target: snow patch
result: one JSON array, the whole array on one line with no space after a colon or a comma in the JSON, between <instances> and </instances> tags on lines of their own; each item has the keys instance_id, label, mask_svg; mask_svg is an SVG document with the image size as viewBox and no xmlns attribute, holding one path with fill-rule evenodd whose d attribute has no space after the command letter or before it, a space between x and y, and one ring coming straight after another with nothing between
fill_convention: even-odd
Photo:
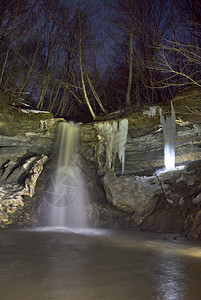
<instances>
[{"instance_id":1,"label":"snow patch","mask_svg":"<svg viewBox=\"0 0 201 300\"><path fill-rule=\"evenodd\" d=\"M20 110L24 113L31 113L29 112L37 114L40 113L46 113L50 114L50 112L46 111L35 110L31 109L22 109Z\"/></svg>"}]
</instances>

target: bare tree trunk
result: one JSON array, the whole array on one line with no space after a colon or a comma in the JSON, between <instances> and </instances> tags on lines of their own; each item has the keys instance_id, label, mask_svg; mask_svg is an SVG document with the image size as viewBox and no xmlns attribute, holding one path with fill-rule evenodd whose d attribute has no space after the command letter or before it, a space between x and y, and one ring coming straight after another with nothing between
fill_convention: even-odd
<instances>
[{"instance_id":1,"label":"bare tree trunk","mask_svg":"<svg viewBox=\"0 0 201 300\"><path fill-rule=\"evenodd\" d=\"M84 94L85 99L91 114L94 120L96 117L96 116L90 103L87 95L85 83L84 78L83 68L82 59L82 42L81 33L82 35L81 25L80 8L80 1L78 0L78 4L79 18L79 58L80 68L81 78L82 86Z\"/></svg>"},{"instance_id":2,"label":"bare tree trunk","mask_svg":"<svg viewBox=\"0 0 201 300\"><path fill-rule=\"evenodd\" d=\"M130 43L129 60L129 74L127 90L126 99L126 105L129 106L130 106L131 102L130 96L131 96L132 81L133 69L133 42L134 36L133 25L132 16L130 16Z\"/></svg>"},{"instance_id":3,"label":"bare tree trunk","mask_svg":"<svg viewBox=\"0 0 201 300\"><path fill-rule=\"evenodd\" d=\"M56 93L53 99L52 99L50 104L49 105L48 111L52 112L54 108L56 101L62 85L62 83L60 83L57 88Z\"/></svg>"},{"instance_id":4,"label":"bare tree trunk","mask_svg":"<svg viewBox=\"0 0 201 300\"><path fill-rule=\"evenodd\" d=\"M39 101L37 105L38 110L39 109L43 109L44 99L46 92L48 88L49 82L50 79L48 75L46 76L47 75L43 75L45 76L43 82L42 89Z\"/></svg>"},{"instance_id":5,"label":"bare tree trunk","mask_svg":"<svg viewBox=\"0 0 201 300\"><path fill-rule=\"evenodd\" d=\"M20 97L20 95L23 91L31 74L33 70L34 65L36 58L39 48L40 39L39 38L37 44L36 48L32 62L30 68L29 66L29 70L25 80L20 90L19 95Z\"/></svg>"},{"instance_id":6,"label":"bare tree trunk","mask_svg":"<svg viewBox=\"0 0 201 300\"><path fill-rule=\"evenodd\" d=\"M64 102L66 95L66 89L64 89L63 95L58 108L55 114L57 116L58 115L60 110L61 110L62 107L66 107L64 106Z\"/></svg>"},{"instance_id":7,"label":"bare tree trunk","mask_svg":"<svg viewBox=\"0 0 201 300\"><path fill-rule=\"evenodd\" d=\"M96 92L96 91L92 83L88 74L87 68L85 63L84 62L85 74L86 77L92 92L95 98L101 109L104 113L106 112L98 95Z\"/></svg>"},{"instance_id":8,"label":"bare tree trunk","mask_svg":"<svg viewBox=\"0 0 201 300\"><path fill-rule=\"evenodd\" d=\"M16 10L14 20L12 34L8 49L6 55L2 69L0 77L0 85L2 84L3 78L4 73L5 69L8 59L9 54L12 44L12 43L14 36L15 31L16 19L18 11L18 7L19 5L18 3Z\"/></svg>"}]
</instances>

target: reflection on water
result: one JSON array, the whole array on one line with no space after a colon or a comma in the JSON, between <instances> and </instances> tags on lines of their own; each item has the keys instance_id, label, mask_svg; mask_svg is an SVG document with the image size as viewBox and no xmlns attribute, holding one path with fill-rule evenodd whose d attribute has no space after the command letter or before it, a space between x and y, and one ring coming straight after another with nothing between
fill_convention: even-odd
<instances>
[{"instance_id":1,"label":"reflection on water","mask_svg":"<svg viewBox=\"0 0 201 300\"><path fill-rule=\"evenodd\" d=\"M31 299L46 300L88 300L92 299L121 300L133 299L140 300L152 299L185 300L191 300L201 299L201 250L200 243L192 243L179 240L173 240L171 235L168 240L163 240L163 235L122 231L102 230L93 230L89 229L72 231L65 228L44 228L35 230L2 230L0 236L0 299L13 300Z\"/></svg>"}]
</instances>

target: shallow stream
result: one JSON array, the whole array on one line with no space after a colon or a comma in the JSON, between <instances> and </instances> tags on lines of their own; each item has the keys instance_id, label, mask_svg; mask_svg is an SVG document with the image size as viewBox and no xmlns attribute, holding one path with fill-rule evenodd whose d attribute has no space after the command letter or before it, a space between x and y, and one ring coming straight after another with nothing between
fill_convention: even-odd
<instances>
[{"instance_id":1,"label":"shallow stream","mask_svg":"<svg viewBox=\"0 0 201 300\"><path fill-rule=\"evenodd\" d=\"M201 300L201 243L184 241L179 238L175 240L175 235L170 235L110 230L80 230L70 231L60 228L39 228L35 230L1 230L0 235L0 299L5 300L47 300L119 300L135 299L140 300L158 299L179 300Z\"/></svg>"}]
</instances>

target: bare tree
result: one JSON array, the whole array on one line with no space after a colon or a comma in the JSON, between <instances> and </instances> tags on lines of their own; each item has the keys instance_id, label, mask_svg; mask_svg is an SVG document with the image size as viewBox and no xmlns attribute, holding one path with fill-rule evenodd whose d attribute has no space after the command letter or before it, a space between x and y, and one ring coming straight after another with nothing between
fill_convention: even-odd
<instances>
[{"instance_id":1,"label":"bare tree","mask_svg":"<svg viewBox=\"0 0 201 300\"><path fill-rule=\"evenodd\" d=\"M176 25L173 21L174 17L173 1L168 1L168 3L161 0L153 0L141 1L137 0L133 1L128 0L124 1L118 0L116 6L114 8L114 17L111 21L110 17L108 22L112 22L114 29L110 37L113 38L113 59L112 74L111 74L113 85L122 104L124 96L126 99L126 103L139 106L147 102L160 101L162 97L159 95L163 92L155 89L154 82L164 76L158 69L154 69L153 65L154 65L161 42L163 38L167 38ZM110 2L111 6L112 8L112 2ZM153 68L147 67L152 66Z\"/></svg>"}]
</instances>

